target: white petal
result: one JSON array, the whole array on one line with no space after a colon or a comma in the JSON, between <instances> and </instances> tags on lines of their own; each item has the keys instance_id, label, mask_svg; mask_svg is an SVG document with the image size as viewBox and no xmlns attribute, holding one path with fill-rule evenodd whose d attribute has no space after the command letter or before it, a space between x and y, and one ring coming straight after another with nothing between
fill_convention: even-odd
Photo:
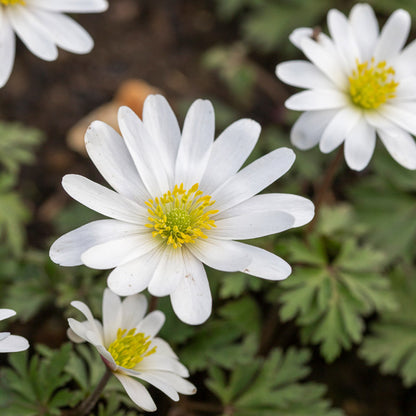
<instances>
[{"instance_id":1,"label":"white petal","mask_svg":"<svg viewBox=\"0 0 416 416\"><path fill-rule=\"evenodd\" d=\"M362 60L367 61L371 59L375 45L377 41L379 30L378 22L373 9L370 5L360 3L353 6L349 16L350 23L358 46L360 48Z\"/></svg>"},{"instance_id":2,"label":"white petal","mask_svg":"<svg viewBox=\"0 0 416 416\"><path fill-rule=\"evenodd\" d=\"M154 296L159 296L159 297L168 295L174 291L182 278L185 276L184 263L182 255L182 249L178 248L176 249L167 245L161 254L159 263L156 268L148 287L149 292Z\"/></svg>"},{"instance_id":3,"label":"white petal","mask_svg":"<svg viewBox=\"0 0 416 416\"><path fill-rule=\"evenodd\" d=\"M91 159L104 178L116 191L132 200L140 203L149 199L150 195L147 191L138 173L122 137L111 127L100 121L94 121L87 130L85 137L85 142L87 151Z\"/></svg>"},{"instance_id":4,"label":"white petal","mask_svg":"<svg viewBox=\"0 0 416 416\"><path fill-rule=\"evenodd\" d=\"M25 0L26 4L29 5L53 11L73 13L85 13L102 12L108 9L108 2L105 0L58 0Z\"/></svg>"},{"instance_id":5,"label":"white petal","mask_svg":"<svg viewBox=\"0 0 416 416\"><path fill-rule=\"evenodd\" d=\"M103 338L103 332L101 323L97 320L93 320L93 324L89 321L80 322L72 318L69 318L68 321L70 328L67 333L71 341L79 343L87 341L95 346L102 344Z\"/></svg>"},{"instance_id":6,"label":"white petal","mask_svg":"<svg viewBox=\"0 0 416 416\"><path fill-rule=\"evenodd\" d=\"M258 139L261 129L260 125L253 120L247 119L242 119L235 122L225 129L221 134L214 142L206 170L200 184L200 188L206 194L210 194L223 183L239 170L252 151Z\"/></svg>"},{"instance_id":7,"label":"white petal","mask_svg":"<svg viewBox=\"0 0 416 416\"><path fill-rule=\"evenodd\" d=\"M104 341L104 346L109 346L117 337L117 332L121 325L122 314L121 307L121 302L120 298L109 289L105 288L103 296L102 311L103 319ZM123 329L130 329L128 328L121 328Z\"/></svg>"},{"instance_id":8,"label":"white petal","mask_svg":"<svg viewBox=\"0 0 416 416\"><path fill-rule=\"evenodd\" d=\"M29 344L27 340L23 337L14 335L11 335L6 338L0 341L0 353L16 352L23 351L29 348Z\"/></svg>"},{"instance_id":9,"label":"white petal","mask_svg":"<svg viewBox=\"0 0 416 416\"><path fill-rule=\"evenodd\" d=\"M50 39L46 30L28 7L15 4L13 7L6 8L6 14L15 32L30 51L41 59L48 61L52 61L56 59L59 54L54 42Z\"/></svg>"},{"instance_id":10,"label":"white petal","mask_svg":"<svg viewBox=\"0 0 416 416\"><path fill-rule=\"evenodd\" d=\"M410 30L411 18L407 11L399 9L392 14L387 21L382 30L374 51L374 58L376 62L394 59L399 53L406 42Z\"/></svg>"},{"instance_id":11,"label":"white petal","mask_svg":"<svg viewBox=\"0 0 416 416\"><path fill-rule=\"evenodd\" d=\"M196 325L201 324L209 318L212 308L212 299L209 284L205 270L200 261L195 258L192 254L185 250L183 255L185 264L186 273L185 277L181 280L177 288L170 296L172 307L174 311L180 320L190 325Z\"/></svg>"},{"instance_id":12,"label":"white petal","mask_svg":"<svg viewBox=\"0 0 416 416\"><path fill-rule=\"evenodd\" d=\"M147 287L159 262L161 250L162 249L158 248L137 259L123 265L119 266L112 271L108 277L107 282L108 286L112 291L121 296L133 295L142 291Z\"/></svg>"},{"instance_id":13,"label":"white petal","mask_svg":"<svg viewBox=\"0 0 416 416\"><path fill-rule=\"evenodd\" d=\"M292 144L302 150L306 150L311 148L318 144L325 128L332 118L336 114L337 110L323 110L321 111L309 111L301 114L295 123L291 131L291 140Z\"/></svg>"},{"instance_id":14,"label":"white petal","mask_svg":"<svg viewBox=\"0 0 416 416\"><path fill-rule=\"evenodd\" d=\"M301 27L296 29L292 31L289 37L290 42L298 48L301 49L301 42L303 38L307 37L311 38L313 35L313 30L314 29L310 28Z\"/></svg>"},{"instance_id":15,"label":"white petal","mask_svg":"<svg viewBox=\"0 0 416 416\"><path fill-rule=\"evenodd\" d=\"M413 135L416 135L416 119L415 115L416 111L416 107L415 103L411 102L404 102L402 103L398 103L395 105L384 104L381 110L379 111L381 115L388 119L398 126L404 130L409 132Z\"/></svg>"},{"instance_id":16,"label":"white petal","mask_svg":"<svg viewBox=\"0 0 416 416\"><path fill-rule=\"evenodd\" d=\"M177 355L175 353L170 346L166 341L160 338L157 337L152 339L152 345L156 346L157 348L157 352L164 355L169 357L178 359Z\"/></svg>"},{"instance_id":17,"label":"white petal","mask_svg":"<svg viewBox=\"0 0 416 416\"><path fill-rule=\"evenodd\" d=\"M143 333L147 336L154 337L159 332L163 325L165 321L165 316L163 312L157 310L148 314L136 327L136 333Z\"/></svg>"},{"instance_id":18,"label":"white petal","mask_svg":"<svg viewBox=\"0 0 416 416\"><path fill-rule=\"evenodd\" d=\"M4 12L2 7L0 7L0 63L1 61L0 70L0 88L4 86L8 80L12 71L15 55L15 36L11 26Z\"/></svg>"},{"instance_id":19,"label":"white petal","mask_svg":"<svg viewBox=\"0 0 416 416\"><path fill-rule=\"evenodd\" d=\"M282 280L287 278L291 273L291 268L289 264L279 257L267 251L257 247L238 242L232 242L236 250L245 255L250 256L251 262L244 268L239 271L261 278L269 280Z\"/></svg>"},{"instance_id":20,"label":"white petal","mask_svg":"<svg viewBox=\"0 0 416 416\"><path fill-rule=\"evenodd\" d=\"M416 78L415 76L411 76L400 80L399 84L395 92L396 97L395 100L412 101L416 100Z\"/></svg>"},{"instance_id":21,"label":"white petal","mask_svg":"<svg viewBox=\"0 0 416 416\"><path fill-rule=\"evenodd\" d=\"M149 233L146 234L139 234L128 236L113 240L91 247L81 255L81 259L84 264L89 267L102 270L113 268L129 262L142 256L156 248L160 243Z\"/></svg>"},{"instance_id":22,"label":"white petal","mask_svg":"<svg viewBox=\"0 0 416 416\"><path fill-rule=\"evenodd\" d=\"M122 310L122 317L121 328L132 328L136 327L143 318L146 312L147 308L147 300L145 296L141 294L137 294L135 295L126 297L123 301L121 306Z\"/></svg>"},{"instance_id":23,"label":"white petal","mask_svg":"<svg viewBox=\"0 0 416 416\"><path fill-rule=\"evenodd\" d=\"M175 163L179 145L181 138L181 132L175 115L165 98L160 95L149 95L146 99L143 108L143 122L154 142L158 147L158 154L160 159L160 163L164 165L169 175L170 183L170 187L174 186L173 182L174 178Z\"/></svg>"},{"instance_id":24,"label":"white petal","mask_svg":"<svg viewBox=\"0 0 416 416\"><path fill-rule=\"evenodd\" d=\"M165 394L171 399L175 401L179 401L179 396L174 387L166 383L164 379L156 376L152 373L141 372L139 373L133 372L132 370L128 371L129 370L125 371L136 376L152 385L160 390Z\"/></svg>"},{"instance_id":25,"label":"white petal","mask_svg":"<svg viewBox=\"0 0 416 416\"><path fill-rule=\"evenodd\" d=\"M176 163L175 178L175 184L183 183L186 190L195 183L199 183L207 166L215 133L215 125L214 110L210 101L198 99L192 104L185 118L181 141L179 147Z\"/></svg>"},{"instance_id":26,"label":"white petal","mask_svg":"<svg viewBox=\"0 0 416 416\"><path fill-rule=\"evenodd\" d=\"M374 152L376 137L375 130L372 126L368 124L364 117L354 126L347 135L345 142L344 152L347 165L354 170L360 171L367 166Z\"/></svg>"},{"instance_id":27,"label":"white petal","mask_svg":"<svg viewBox=\"0 0 416 416\"><path fill-rule=\"evenodd\" d=\"M393 60L392 65L395 70L398 79L403 78L410 76L414 76L416 73L416 69L414 65L416 58L416 40L414 40L405 47L397 57Z\"/></svg>"},{"instance_id":28,"label":"white petal","mask_svg":"<svg viewBox=\"0 0 416 416\"><path fill-rule=\"evenodd\" d=\"M279 79L288 84L297 87L315 89L313 88L322 89L329 89L333 88L333 84L327 76L313 64L309 62L300 60L298 61L290 61L279 64L276 68L276 74Z\"/></svg>"},{"instance_id":29,"label":"white petal","mask_svg":"<svg viewBox=\"0 0 416 416\"><path fill-rule=\"evenodd\" d=\"M73 301L72 300L71 305L72 306L79 310L86 318L89 324L90 331L86 330L86 334L90 339L92 335L88 332L94 332L98 342L95 343L98 344L103 344L103 336L102 329L97 323L92 314L90 309L89 308L85 303L78 301Z\"/></svg>"},{"instance_id":30,"label":"white petal","mask_svg":"<svg viewBox=\"0 0 416 416\"><path fill-rule=\"evenodd\" d=\"M324 153L328 153L332 151L336 148L342 143L349 132L357 123L361 116L359 111L354 109L350 107L345 107L336 114L333 118L328 124L323 133L320 143L320 150Z\"/></svg>"},{"instance_id":31,"label":"white petal","mask_svg":"<svg viewBox=\"0 0 416 416\"><path fill-rule=\"evenodd\" d=\"M285 101L285 105L288 109L300 111L321 110L325 110L334 109L346 106L349 102L347 96L343 92L336 90L328 90L319 89L315 90L308 90L293 95Z\"/></svg>"},{"instance_id":32,"label":"white petal","mask_svg":"<svg viewBox=\"0 0 416 416\"><path fill-rule=\"evenodd\" d=\"M0 309L0 321L3 320L8 319L8 318L13 316L17 314L16 313L14 310L8 309Z\"/></svg>"},{"instance_id":33,"label":"white petal","mask_svg":"<svg viewBox=\"0 0 416 416\"><path fill-rule=\"evenodd\" d=\"M73 174L63 176L62 185L65 190L71 197L87 207L97 212L115 219L135 224L144 224L147 220L147 210L131 200L113 191L82 176Z\"/></svg>"},{"instance_id":34,"label":"white petal","mask_svg":"<svg viewBox=\"0 0 416 416\"><path fill-rule=\"evenodd\" d=\"M75 343L82 343L86 341L86 338L80 336L76 333L70 328L68 328L67 331L67 336L69 339L71 341ZM73 318L72 321L77 322ZM69 320L68 318L68 322L69 324Z\"/></svg>"},{"instance_id":35,"label":"white petal","mask_svg":"<svg viewBox=\"0 0 416 416\"><path fill-rule=\"evenodd\" d=\"M158 377L176 388L174 389L179 393L189 395L196 393L196 388L193 384L177 375L176 374L159 371L155 371L151 373Z\"/></svg>"},{"instance_id":36,"label":"white petal","mask_svg":"<svg viewBox=\"0 0 416 416\"><path fill-rule=\"evenodd\" d=\"M267 235L278 233L293 227L295 219L291 214L275 210L268 212L249 212L247 211L243 214L216 221L216 228L213 228L209 233L209 237L228 240L241 240L261 237Z\"/></svg>"},{"instance_id":37,"label":"white petal","mask_svg":"<svg viewBox=\"0 0 416 416\"><path fill-rule=\"evenodd\" d=\"M136 371L150 372L153 370L158 370L176 373L177 374L183 377L189 377L189 372L184 365L180 363L177 359L159 354L159 351L156 351L156 353L144 358L135 368ZM153 345L152 341L151 348Z\"/></svg>"},{"instance_id":38,"label":"white petal","mask_svg":"<svg viewBox=\"0 0 416 416\"><path fill-rule=\"evenodd\" d=\"M112 374L114 374L123 386L126 392L132 401L138 406L142 409L149 412L158 410L155 403L146 389L142 384L131 377L120 373L116 372Z\"/></svg>"},{"instance_id":39,"label":"white petal","mask_svg":"<svg viewBox=\"0 0 416 416\"><path fill-rule=\"evenodd\" d=\"M270 193L257 195L221 213L215 218L222 219L241 215L245 213L265 213L273 211L281 211L290 214L295 220L293 227L298 227L307 224L314 217L314 204L309 200L300 196L289 194L272 194Z\"/></svg>"},{"instance_id":40,"label":"white petal","mask_svg":"<svg viewBox=\"0 0 416 416\"><path fill-rule=\"evenodd\" d=\"M67 233L54 242L50 249L49 255L52 261L62 266L75 266L83 264L81 257L82 253L92 247L114 239L120 238L137 233L137 227L136 225L114 220L107 219L95 221L87 224Z\"/></svg>"},{"instance_id":41,"label":"white petal","mask_svg":"<svg viewBox=\"0 0 416 416\"><path fill-rule=\"evenodd\" d=\"M169 177L171 173L167 171L168 167L161 164L158 152L158 145L154 138L152 138L140 118L128 107L120 107L118 115L119 126L128 149L142 180L150 194L154 197L163 195L169 188Z\"/></svg>"},{"instance_id":42,"label":"white petal","mask_svg":"<svg viewBox=\"0 0 416 416\"><path fill-rule=\"evenodd\" d=\"M295 154L291 149L285 148L279 148L256 160L233 176L212 194L212 198L216 201L212 208L221 211L232 207L246 200L261 191L287 172L292 165L295 159Z\"/></svg>"},{"instance_id":43,"label":"white petal","mask_svg":"<svg viewBox=\"0 0 416 416\"><path fill-rule=\"evenodd\" d=\"M416 170L416 144L414 138L410 134L399 128L396 128L388 130L378 129L378 134L390 155L400 164L406 168L412 170Z\"/></svg>"}]
</instances>

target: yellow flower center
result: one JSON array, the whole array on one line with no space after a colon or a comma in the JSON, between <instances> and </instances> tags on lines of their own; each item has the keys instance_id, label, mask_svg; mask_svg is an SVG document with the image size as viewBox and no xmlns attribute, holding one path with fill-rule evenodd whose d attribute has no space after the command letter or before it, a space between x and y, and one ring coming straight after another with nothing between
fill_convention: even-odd
<instances>
[{"instance_id":1,"label":"yellow flower center","mask_svg":"<svg viewBox=\"0 0 416 416\"><path fill-rule=\"evenodd\" d=\"M108 350L118 366L128 369L133 368L146 357L156 352L156 346L149 350L151 343L149 340L150 336L146 337L144 333L139 333L135 334L135 327L127 332L127 329L118 329L117 334L117 338L109 346Z\"/></svg>"},{"instance_id":2,"label":"yellow flower center","mask_svg":"<svg viewBox=\"0 0 416 416\"><path fill-rule=\"evenodd\" d=\"M180 247L186 243L193 243L199 238L207 238L203 230L208 230L215 226L215 221L209 218L219 211L208 209L216 202L208 195L203 195L203 192L198 189L199 185L195 183L189 190L185 190L182 183L180 186L176 185L173 190L163 194L163 196L154 200L150 199L146 202L149 214L147 227L153 229L152 233L153 237L161 237L168 245L172 245L175 249Z\"/></svg>"},{"instance_id":3,"label":"yellow flower center","mask_svg":"<svg viewBox=\"0 0 416 416\"><path fill-rule=\"evenodd\" d=\"M17 4L26 5L25 1L23 0L0 0L0 4L7 5L13 5Z\"/></svg>"},{"instance_id":4,"label":"yellow flower center","mask_svg":"<svg viewBox=\"0 0 416 416\"><path fill-rule=\"evenodd\" d=\"M394 80L395 70L391 67L387 67L385 60L376 64L373 57L370 63L367 61L360 63L357 59L357 67L349 78L349 93L354 104L364 109L375 109L390 99L396 97L395 92L399 83Z\"/></svg>"}]
</instances>

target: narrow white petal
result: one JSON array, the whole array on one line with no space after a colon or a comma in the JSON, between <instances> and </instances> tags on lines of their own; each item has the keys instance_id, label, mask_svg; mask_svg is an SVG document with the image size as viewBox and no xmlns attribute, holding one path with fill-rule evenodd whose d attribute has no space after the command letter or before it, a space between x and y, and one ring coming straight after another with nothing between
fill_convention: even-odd
<instances>
[{"instance_id":1,"label":"narrow white petal","mask_svg":"<svg viewBox=\"0 0 416 416\"><path fill-rule=\"evenodd\" d=\"M176 163L175 174L175 184L184 183L185 190L201 180L209 159L215 131L215 121L214 110L210 101L198 99L192 104L185 118L181 141L179 147Z\"/></svg>"},{"instance_id":2,"label":"narrow white petal","mask_svg":"<svg viewBox=\"0 0 416 416\"><path fill-rule=\"evenodd\" d=\"M161 164L165 166L168 173L171 187L174 186L173 180L174 180L175 163L179 145L181 138L181 134L178 122L174 113L165 98L160 95L151 95L146 98L143 108L143 122L147 130L154 141L158 148L158 152Z\"/></svg>"},{"instance_id":3,"label":"narrow white petal","mask_svg":"<svg viewBox=\"0 0 416 416\"><path fill-rule=\"evenodd\" d=\"M86 148L89 156L103 177L116 191L134 201L141 203L149 199L150 195L145 188L127 148L123 138L110 126L100 121L94 121L88 128L85 137Z\"/></svg>"},{"instance_id":4,"label":"narrow white petal","mask_svg":"<svg viewBox=\"0 0 416 416\"><path fill-rule=\"evenodd\" d=\"M68 322L69 328L67 332L68 338L73 342L77 343L81 343L87 341L89 341L87 335L86 336L87 330L89 330L90 329L88 321L80 322L72 318L68 318Z\"/></svg>"},{"instance_id":5,"label":"narrow white petal","mask_svg":"<svg viewBox=\"0 0 416 416\"><path fill-rule=\"evenodd\" d=\"M108 2L105 0L42 0L25 0L26 4L32 6L42 8L48 10L61 12L76 13L85 13L102 12L108 9Z\"/></svg>"},{"instance_id":6,"label":"narrow white petal","mask_svg":"<svg viewBox=\"0 0 416 416\"><path fill-rule=\"evenodd\" d=\"M72 300L71 305L72 306L79 310L86 318L89 324L90 331L86 331L89 338L92 334L88 334L88 332L94 332L98 340L100 341L96 343L103 344L103 339L102 329L97 323L92 314L90 309L89 308L85 303L78 301L73 301Z\"/></svg>"},{"instance_id":7,"label":"narrow white petal","mask_svg":"<svg viewBox=\"0 0 416 416\"><path fill-rule=\"evenodd\" d=\"M334 87L334 85L330 79L319 69L312 63L300 60L298 61L290 61L279 64L276 68L276 74L278 78L287 84L297 87L315 89L313 88L322 89L330 89Z\"/></svg>"},{"instance_id":8,"label":"narrow white petal","mask_svg":"<svg viewBox=\"0 0 416 416\"><path fill-rule=\"evenodd\" d=\"M170 246L166 245L160 257L159 263L156 268L148 287L149 292L154 296L162 297L168 295L174 291L179 283L179 282L185 275L184 263L181 248L176 249Z\"/></svg>"},{"instance_id":9,"label":"narrow white petal","mask_svg":"<svg viewBox=\"0 0 416 416\"><path fill-rule=\"evenodd\" d=\"M239 215L216 221L216 228L213 228L209 233L209 237L228 240L241 240L261 237L267 235L278 233L293 227L295 219L291 214L285 212L274 210L276 211L264 212L251 212L247 211Z\"/></svg>"},{"instance_id":10,"label":"narrow white petal","mask_svg":"<svg viewBox=\"0 0 416 416\"><path fill-rule=\"evenodd\" d=\"M350 130L346 137L344 151L346 163L352 170L360 171L364 169L368 164L374 152L376 140L375 128L368 124L365 118L361 118L354 128Z\"/></svg>"},{"instance_id":11,"label":"narrow white petal","mask_svg":"<svg viewBox=\"0 0 416 416\"><path fill-rule=\"evenodd\" d=\"M33 14L31 10L28 7L19 5L13 5L15 6L6 8L6 14L15 32L26 46L33 54L46 61L52 61L56 59L58 55L58 50L53 41L49 37L47 31Z\"/></svg>"},{"instance_id":12,"label":"narrow white petal","mask_svg":"<svg viewBox=\"0 0 416 416\"><path fill-rule=\"evenodd\" d=\"M0 321L3 320L8 319L8 318L16 315L16 312L14 310L8 309L0 309Z\"/></svg>"},{"instance_id":13,"label":"narrow white petal","mask_svg":"<svg viewBox=\"0 0 416 416\"><path fill-rule=\"evenodd\" d=\"M337 110L323 110L319 111L309 111L301 114L295 123L291 131L291 135L290 135L292 144L302 150L306 150L311 148L318 144L324 130L327 125L337 112Z\"/></svg>"},{"instance_id":14,"label":"narrow white petal","mask_svg":"<svg viewBox=\"0 0 416 416\"><path fill-rule=\"evenodd\" d=\"M179 396L174 387L168 384L165 380L154 375L152 371L151 373L145 372L135 373L136 376L152 385L163 392L165 394L171 399L175 401L179 401ZM126 371L129 373L134 374L133 371Z\"/></svg>"},{"instance_id":15,"label":"narrow white petal","mask_svg":"<svg viewBox=\"0 0 416 416\"><path fill-rule=\"evenodd\" d=\"M82 176L73 174L63 176L62 185L65 190L71 197L87 207L97 212L115 219L135 224L144 225L147 219L147 210L133 201L113 191Z\"/></svg>"},{"instance_id":16,"label":"narrow white petal","mask_svg":"<svg viewBox=\"0 0 416 416\"><path fill-rule=\"evenodd\" d=\"M379 111L381 115L400 127L404 130L409 132L413 135L416 135L416 119L415 115L416 111L416 107L415 103L411 102L405 102L401 103L397 103L394 105L384 104L381 110Z\"/></svg>"},{"instance_id":17,"label":"narrow white petal","mask_svg":"<svg viewBox=\"0 0 416 416\"><path fill-rule=\"evenodd\" d=\"M150 194L154 197L160 196L169 189L169 177L168 166L164 166L161 162L159 156L157 143L150 135L145 126L138 116L128 107L120 107L118 115L119 126L128 149L142 180Z\"/></svg>"},{"instance_id":18,"label":"narrow white petal","mask_svg":"<svg viewBox=\"0 0 416 416\"><path fill-rule=\"evenodd\" d=\"M350 22L356 41L361 52L361 56L364 61L368 61L371 59L375 45L377 41L379 30L378 22L373 9L370 5L360 3L355 5L354 5L350 13L349 18Z\"/></svg>"},{"instance_id":19,"label":"narrow white petal","mask_svg":"<svg viewBox=\"0 0 416 416\"><path fill-rule=\"evenodd\" d=\"M345 107L336 114L328 124L323 133L320 143L320 150L324 153L328 153L332 151L336 148L342 143L349 132L357 123L361 116L359 111L354 109L350 107Z\"/></svg>"},{"instance_id":20,"label":"narrow white petal","mask_svg":"<svg viewBox=\"0 0 416 416\"><path fill-rule=\"evenodd\" d=\"M314 217L314 204L309 200L300 196L289 194L268 193L257 195L221 213L215 218L222 219L242 215L246 213L265 213L273 211L281 211L289 214L294 217L295 221L292 227L298 227L307 224Z\"/></svg>"},{"instance_id":21,"label":"narrow white petal","mask_svg":"<svg viewBox=\"0 0 416 416\"><path fill-rule=\"evenodd\" d=\"M163 312L157 310L148 314L136 327L136 331L144 333L147 336L154 337L159 332L163 325L165 321L165 316Z\"/></svg>"},{"instance_id":22,"label":"narrow white petal","mask_svg":"<svg viewBox=\"0 0 416 416\"><path fill-rule=\"evenodd\" d=\"M0 353L17 352L23 351L29 348L29 344L27 340L23 337L14 335L11 335L6 338L0 341Z\"/></svg>"},{"instance_id":23,"label":"narrow white petal","mask_svg":"<svg viewBox=\"0 0 416 416\"><path fill-rule=\"evenodd\" d=\"M81 337L70 328L68 328L67 331L67 336L71 342L76 343L82 343L86 341L86 337ZM76 321L72 319L72 321L78 322ZM69 323L69 319L68 322L69 326L70 325Z\"/></svg>"},{"instance_id":24,"label":"narrow white petal","mask_svg":"<svg viewBox=\"0 0 416 416\"><path fill-rule=\"evenodd\" d=\"M160 338L157 337L152 339L152 345L156 346L157 348L157 352L164 355L169 357L178 359L177 355L175 353L170 346L166 341Z\"/></svg>"},{"instance_id":25,"label":"narrow white petal","mask_svg":"<svg viewBox=\"0 0 416 416\"><path fill-rule=\"evenodd\" d=\"M116 339L118 330L121 326L122 313L121 308L121 302L120 298L109 289L105 288L103 296L102 311L103 318L104 340L104 345L108 346ZM130 329L128 328L121 328L123 329Z\"/></svg>"},{"instance_id":26,"label":"narrow white petal","mask_svg":"<svg viewBox=\"0 0 416 416\"><path fill-rule=\"evenodd\" d=\"M328 110L343 107L349 104L348 97L342 92L334 89L330 90L317 89L315 90L308 90L293 95L285 101L285 105L288 109L300 111L323 110Z\"/></svg>"},{"instance_id":27,"label":"narrow white petal","mask_svg":"<svg viewBox=\"0 0 416 416\"><path fill-rule=\"evenodd\" d=\"M142 294L138 294L126 297L123 301L121 306L122 312L122 317L121 328L131 328L136 327L143 318L146 312L147 308L147 301L146 297Z\"/></svg>"},{"instance_id":28,"label":"narrow white petal","mask_svg":"<svg viewBox=\"0 0 416 416\"><path fill-rule=\"evenodd\" d=\"M4 86L8 80L12 71L15 55L15 36L12 28L6 16L2 7L0 7L0 72L0 88Z\"/></svg>"},{"instance_id":29,"label":"narrow white petal","mask_svg":"<svg viewBox=\"0 0 416 416\"><path fill-rule=\"evenodd\" d=\"M279 148L258 159L234 175L212 194L212 198L217 202L213 205L213 209L217 209L220 211L230 208L246 200L261 191L283 175L288 171L294 162L295 158L295 154L291 149L285 148Z\"/></svg>"},{"instance_id":30,"label":"narrow white petal","mask_svg":"<svg viewBox=\"0 0 416 416\"><path fill-rule=\"evenodd\" d=\"M406 101L412 101L416 100L416 76L411 76L400 80L399 84L395 92L396 97L395 100Z\"/></svg>"},{"instance_id":31,"label":"narrow white petal","mask_svg":"<svg viewBox=\"0 0 416 416\"><path fill-rule=\"evenodd\" d=\"M387 61L396 58L406 42L410 30L411 20L410 14L406 10L399 9L392 14L387 21L382 30L374 51L374 58L376 62L385 60Z\"/></svg>"},{"instance_id":32,"label":"narrow white petal","mask_svg":"<svg viewBox=\"0 0 416 416\"><path fill-rule=\"evenodd\" d=\"M196 388L193 384L179 376L173 373L164 372L160 371L155 371L151 373L156 376L173 386L177 392L182 394L191 395L196 393Z\"/></svg>"},{"instance_id":33,"label":"narrow white petal","mask_svg":"<svg viewBox=\"0 0 416 416\"><path fill-rule=\"evenodd\" d=\"M174 311L180 320L190 325L196 325L201 324L209 318L212 308L212 299L209 284L205 270L201 262L190 253L185 250L183 255L185 264L186 273L185 277L181 280L177 288L170 296L172 307Z\"/></svg>"},{"instance_id":34,"label":"narrow white petal","mask_svg":"<svg viewBox=\"0 0 416 416\"><path fill-rule=\"evenodd\" d=\"M402 129L398 128L392 128L390 129L378 129L377 131L381 140L392 157L401 165L408 169L412 170L416 170L416 144L413 137Z\"/></svg>"},{"instance_id":35,"label":"narrow white petal","mask_svg":"<svg viewBox=\"0 0 416 416\"><path fill-rule=\"evenodd\" d=\"M396 58L392 61L392 65L394 68L398 79L416 75L416 69L414 63L416 59L416 40L414 40L406 46Z\"/></svg>"},{"instance_id":36,"label":"narrow white petal","mask_svg":"<svg viewBox=\"0 0 416 416\"><path fill-rule=\"evenodd\" d=\"M314 29L310 28L300 27L302 28L297 28L290 33L289 38L290 42L298 48L301 49L301 43L302 39L306 37L311 38L313 35L313 30Z\"/></svg>"},{"instance_id":37,"label":"narrow white petal","mask_svg":"<svg viewBox=\"0 0 416 416\"><path fill-rule=\"evenodd\" d=\"M261 128L259 124L253 120L247 119L242 119L235 122L225 129L214 142L206 170L200 184L200 187L206 195L211 193L234 174L239 170L252 151L257 141L260 134Z\"/></svg>"},{"instance_id":38,"label":"narrow white petal","mask_svg":"<svg viewBox=\"0 0 416 416\"><path fill-rule=\"evenodd\" d=\"M114 371L113 375L114 374L120 382L128 395L133 402L142 409L149 412L156 411L157 408L153 400L147 390L142 384L131 377Z\"/></svg>"},{"instance_id":39,"label":"narrow white petal","mask_svg":"<svg viewBox=\"0 0 416 416\"><path fill-rule=\"evenodd\" d=\"M116 239L131 235L137 233L137 226L134 224L127 223L116 220L106 219L108 220L100 220L89 223L74 230L62 236L54 242L50 249L49 256L54 262L62 266L75 266L83 264L81 257L82 253L94 246Z\"/></svg>"},{"instance_id":40,"label":"narrow white petal","mask_svg":"<svg viewBox=\"0 0 416 416\"><path fill-rule=\"evenodd\" d=\"M174 358L160 354L157 349L156 353L144 358L135 368L136 371L150 372L153 370L158 370L170 372L175 373L183 377L189 377L189 372L184 365L179 362L176 358ZM153 347L153 341L151 345Z\"/></svg>"}]
</instances>

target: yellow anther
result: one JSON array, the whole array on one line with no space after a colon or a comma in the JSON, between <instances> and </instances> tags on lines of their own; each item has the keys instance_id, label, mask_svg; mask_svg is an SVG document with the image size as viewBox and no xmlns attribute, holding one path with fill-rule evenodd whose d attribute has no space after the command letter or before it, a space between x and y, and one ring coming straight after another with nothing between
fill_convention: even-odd
<instances>
[{"instance_id":1,"label":"yellow anther","mask_svg":"<svg viewBox=\"0 0 416 416\"><path fill-rule=\"evenodd\" d=\"M0 0L0 4L6 5L16 5L14 4L26 5L25 1L23 0Z\"/></svg>"}]
</instances>

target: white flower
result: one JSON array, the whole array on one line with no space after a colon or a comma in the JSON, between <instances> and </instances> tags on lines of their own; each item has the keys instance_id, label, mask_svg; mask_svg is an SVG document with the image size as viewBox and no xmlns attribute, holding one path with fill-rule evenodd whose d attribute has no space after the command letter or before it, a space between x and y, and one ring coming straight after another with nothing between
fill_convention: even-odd
<instances>
[{"instance_id":1,"label":"white flower","mask_svg":"<svg viewBox=\"0 0 416 416\"><path fill-rule=\"evenodd\" d=\"M301 149L308 149L319 143L320 150L325 153L331 152L343 142L346 162L351 169L361 170L366 167L373 155L377 135L394 159L408 169L416 169L416 145L411 135L416 135L416 41L403 48L409 33L411 21L410 14L403 10L397 10L389 18L380 33L373 9L367 4L357 4L352 9L348 19L339 10L330 10L328 14L328 27L331 38L320 32L314 40L312 29L302 28L295 30L290 37L291 41L300 48L310 61L289 61L277 66L276 73L279 78L290 85L308 89L290 97L285 103L288 109L306 111L299 117L291 132L292 143Z\"/></svg>"},{"instance_id":2,"label":"white flower","mask_svg":"<svg viewBox=\"0 0 416 416\"><path fill-rule=\"evenodd\" d=\"M25 350L29 348L29 343L25 338L20 336L12 335L8 332L0 332L0 353L17 352ZM15 315L17 313L10 309L0 309L0 320L3 320Z\"/></svg>"},{"instance_id":3,"label":"white flower","mask_svg":"<svg viewBox=\"0 0 416 416\"><path fill-rule=\"evenodd\" d=\"M267 194L254 196L284 174L294 162L295 156L292 150L285 148L277 149L238 171L254 147L260 132L259 124L246 118L230 125L214 142L214 111L208 100L196 100L189 110L185 120L182 135L173 112L164 97L155 95L146 99L143 112L143 122L127 107L120 108L118 119L123 138L107 125L96 120L86 132L86 145L89 155L102 175L115 191L110 190L79 175L68 175L63 178L63 187L69 195L91 209L112 218L92 222L64 235L53 244L49 254L53 261L64 266L86 265L98 269L115 268L108 277L108 286L118 295L129 295L143 291L146 287L153 296L170 296L173 308L180 319L189 324L200 324L210 316L212 301L208 280L202 263L221 271L240 271L266 279L277 280L286 278L291 272L290 266L280 258L262 249L234 241L259 237L302 225L310 221L314 211L313 204L304 198L288 194Z\"/></svg>"},{"instance_id":4,"label":"white flower","mask_svg":"<svg viewBox=\"0 0 416 416\"><path fill-rule=\"evenodd\" d=\"M179 362L177 357L168 344L163 339L156 337L165 320L164 314L160 311L154 311L144 317L147 307L147 300L142 294L126 297L123 302L107 288L104 292L102 308L103 323L95 320L88 306L82 302L74 301L70 304L85 314L86 321L80 322L72 318L68 319L69 325L68 335L73 342L90 342L97 349L107 366L121 383L129 396L139 407L147 411L156 411L156 406L146 388L134 378L138 378L151 384L162 391L173 400L179 401L178 393L185 394L194 394L196 390L195 386L183 378L189 376L188 370Z\"/></svg>"},{"instance_id":5,"label":"white flower","mask_svg":"<svg viewBox=\"0 0 416 416\"><path fill-rule=\"evenodd\" d=\"M14 62L15 52L15 33L32 53L45 61L54 61L58 55L57 46L68 51L79 54L89 53L93 47L93 41L89 34L76 22L62 13L82 13L101 12L106 10L108 6L107 0L0 0L0 87L4 86L10 76Z\"/></svg>"}]
</instances>

